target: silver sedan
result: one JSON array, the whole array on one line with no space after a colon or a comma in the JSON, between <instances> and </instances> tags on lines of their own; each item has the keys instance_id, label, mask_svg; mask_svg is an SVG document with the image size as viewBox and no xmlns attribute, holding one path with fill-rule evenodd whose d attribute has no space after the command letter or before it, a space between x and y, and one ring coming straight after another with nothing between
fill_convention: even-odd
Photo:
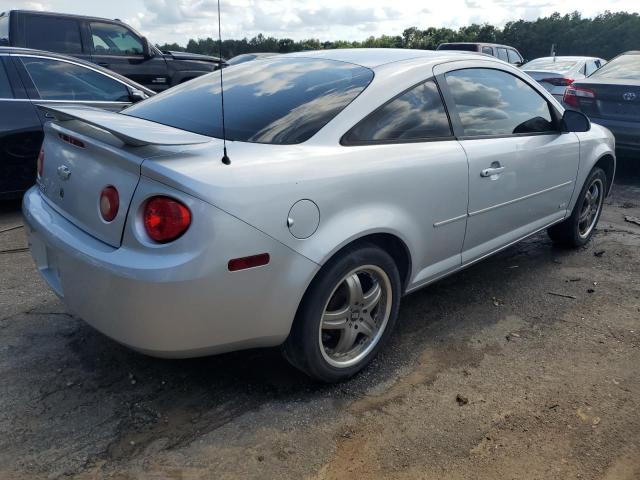
<instances>
[{"instance_id":1,"label":"silver sedan","mask_svg":"<svg viewBox=\"0 0 640 480\"><path fill-rule=\"evenodd\" d=\"M33 256L38 270L71 311L111 338L141 352L164 357L190 357L246 348L281 345L287 359L314 378L329 382L344 380L367 365L387 341L397 320L401 297L478 261L546 228L553 241L577 248L591 238L615 172L614 140L608 129L592 124L582 113L564 110L551 94L518 69L493 58L453 52L365 49L305 52L249 62L224 69L224 119L221 110L220 71L204 76L165 92L116 114L68 104L42 107L56 119L48 124L39 160L37 185L24 196L23 210Z\"/></svg>"}]
</instances>

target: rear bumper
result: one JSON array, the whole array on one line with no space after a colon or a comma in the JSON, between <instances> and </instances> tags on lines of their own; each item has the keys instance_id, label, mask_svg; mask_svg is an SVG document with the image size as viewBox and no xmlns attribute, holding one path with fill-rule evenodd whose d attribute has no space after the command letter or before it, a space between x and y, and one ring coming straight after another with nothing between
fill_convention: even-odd
<instances>
[{"instance_id":1,"label":"rear bumper","mask_svg":"<svg viewBox=\"0 0 640 480\"><path fill-rule=\"evenodd\" d=\"M614 134L616 142L616 148L619 150L625 150L640 151L640 122L633 122L605 119L593 117L591 119L592 122L603 126L609 129Z\"/></svg>"},{"instance_id":2,"label":"rear bumper","mask_svg":"<svg viewBox=\"0 0 640 480\"><path fill-rule=\"evenodd\" d=\"M188 357L246 348L278 345L286 339L300 300L319 266L250 226L210 205L174 191L172 195L188 202L195 220L187 234L168 246L145 245L135 240L136 220L128 220L121 248L114 248L90 236L76 227L49 206L35 187L24 195L23 213L31 251L38 270L71 312L114 340L145 353L166 357ZM268 251L272 259L267 266L235 272L226 270L229 259ZM137 197L168 188L143 179Z\"/></svg>"}]
</instances>

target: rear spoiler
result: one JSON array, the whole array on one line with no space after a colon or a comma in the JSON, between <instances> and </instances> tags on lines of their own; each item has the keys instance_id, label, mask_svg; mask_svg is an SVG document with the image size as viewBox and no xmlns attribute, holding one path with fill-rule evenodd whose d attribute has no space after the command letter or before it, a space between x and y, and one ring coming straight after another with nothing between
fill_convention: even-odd
<instances>
[{"instance_id":1,"label":"rear spoiler","mask_svg":"<svg viewBox=\"0 0 640 480\"><path fill-rule=\"evenodd\" d=\"M59 123L74 120L79 121L106 131L110 133L126 144L132 146L161 145L183 145L200 144L210 142L212 138L139 118L109 111L86 106L61 105L53 107L49 105L38 104L37 107L44 112L54 116Z\"/></svg>"}]
</instances>

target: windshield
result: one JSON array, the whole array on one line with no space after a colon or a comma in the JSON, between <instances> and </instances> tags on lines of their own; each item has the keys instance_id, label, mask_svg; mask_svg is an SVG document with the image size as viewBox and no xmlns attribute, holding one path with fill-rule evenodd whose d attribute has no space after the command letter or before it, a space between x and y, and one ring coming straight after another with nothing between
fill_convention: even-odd
<instances>
[{"instance_id":1,"label":"windshield","mask_svg":"<svg viewBox=\"0 0 640 480\"><path fill-rule=\"evenodd\" d=\"M624 54L614 59L592 74L590 78L632 79L640 81L640 54Z\"/></svg>"},{"instance_id":2,"label":"windshield","mask_svg":"<svg viewBox=\"0 0 640 480\"><path fill-rule=\"evenodd\" d=\"M306 141L349 104L372 80L373 72L369 69L353 64L322 59L296 58L291 57L247 62L223 69L226 137L230 140L276 144L292 144ZM222 139L220 75L217 71L168 90L127 109L122 113L189 131Z\"/></svg>"},{"instance_id":3,"label":"windshield","mask_svg":"<svg viewBox=\"0 0 640 480\"><path fill-rule=\"evenodd\" d=\"M540 58L531 61L522 66L522 70L529 71L533 70L548 71L560 72L562 73L567 72L577 66L580 61L578 60L564 60L551 57L549 58Z\"/></svg>"},{"instance_id":4,"label":"windshield","mask_svg":"<svg viewBox=\"0 0 640 480\"><path fill-rule=\"evenodd\" d=\"M9 17L5 15L0 17L0 46L9 44Z\"/></svg>"}]
</instances>

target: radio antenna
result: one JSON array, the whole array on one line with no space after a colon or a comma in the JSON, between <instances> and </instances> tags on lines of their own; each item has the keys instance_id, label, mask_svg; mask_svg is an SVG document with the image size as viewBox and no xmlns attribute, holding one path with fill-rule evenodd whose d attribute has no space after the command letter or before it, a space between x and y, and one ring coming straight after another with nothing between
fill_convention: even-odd
<instances>
[{"instance_id":1,"label":"radio antenna","mask_svg":"<svg viewBox=\"0 0 640 480\"><path fill-rule=\"evenodd\" d=\"M221 17L220 0L217 0L218 19L219 41L219 65L220 77L221 99L222 128L223 144L223 156L221 160L223 164L228 165L232 162L231 161L227 154L226 141L226 133L224 99L223 76L223 71L222 47L221 24Z\"/></svg>"}]
</instances>

